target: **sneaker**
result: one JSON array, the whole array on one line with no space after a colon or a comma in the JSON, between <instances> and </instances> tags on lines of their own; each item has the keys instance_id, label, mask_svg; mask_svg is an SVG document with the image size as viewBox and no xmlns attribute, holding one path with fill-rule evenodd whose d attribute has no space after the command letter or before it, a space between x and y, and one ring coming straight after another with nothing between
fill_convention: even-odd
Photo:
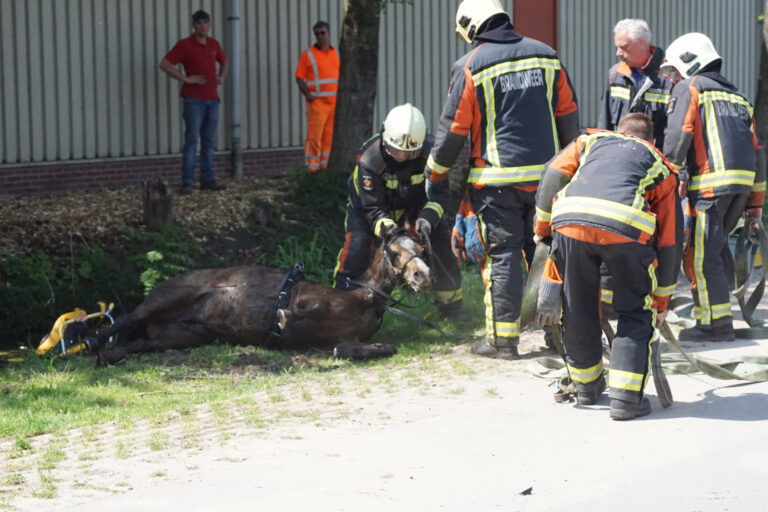
<instances>
[{"instance_id":1,"label":"sneaker","mask_svg":"<svg viewBox=\"0 0 768 512\"><path fill-rule=\"evenodd\" d=\"M722 342L733 341L735 340L735 336L732 324L728 323L717 327L705 328L701 326L695 326L687 329L683 329L679 332L678 339L681 341L701 341Z\"/></svg>"},{"instance_id":2,"label":"sneaker","mask_svg":"<svg viewBox=\"0 0 768 512\"><path fill-rule=\"evenodd\" d=\"M179 191L179 195L189 195L193 194L194 190L193 186L190 184L185 184L180 187Z\"/></svg>"},{"instance_id":3,"label":"sneaker","mask_svg":"<svg viewBox=\"0 0 768 512\"><path fill-rule=\"evenodd\" d=\"M600 396L606 389L606 383L604 375L602 375L596 380L586 384L577 384L576 387L577 393L576 400L578 405L594 405Z\"/></svg>"},{"instance_id":4,"label":"sneaker","mask_svg":"<svg viewBox=\"0 0 768 512\"><path fill-rule=\"evenodd\" d=\"M648 415L651 411L651 407L649 399L647 397L643 397L639 403L631 402L619 399L612 399L610 403L610 415L611 419L621 421L634 419L632 418Z\"/></svg>"},{"instance_id":5,"label":"sneaker","mask_svg":"<svg viewBox=\"0 0 768 512\"><path fill-rule=\"evenodd\" d=\"M205 182L200 184L200 189L203 190L218 191L225 190L226 186L217 182L213 180L209 182Z\"/></svg>"},{"instance_id":6,"label":"sneaker","mask_svg":"<svg viewBox=\"0 0 768 512\"><path fill-rule=\"evenodd\" d=\"M516 345L509 345L498 347L485 339L474 342L469 350L473 354L485 357L511 360L518 359L519 357L518 349Z\"/></svg>"}]
</instances>

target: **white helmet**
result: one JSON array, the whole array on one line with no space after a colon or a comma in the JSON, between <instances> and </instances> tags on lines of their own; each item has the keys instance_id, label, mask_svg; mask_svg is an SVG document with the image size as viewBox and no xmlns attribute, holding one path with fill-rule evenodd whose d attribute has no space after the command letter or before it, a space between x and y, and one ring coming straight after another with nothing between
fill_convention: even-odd
<instances>
[{"instance_id":1,"label":"white helmet","mask_svg":"<svg viewBox=\"0 0 768 512\"><path fill-rule=\"evenodd\" d=\"M418 150L422 147L426 134L426 123L423 115L420 110L408 103L393 108L388 114L383 124L383 138L385 143L389 146L398 150L411 152Z\"/></svg>"},{"instance_id":2,"label":"white helmet","mask_svg":"<svg viewBox=\"0 0 768 512\"><path fill-rule=\"evenodd\" d=\"M709 37L701 33L689 33L679 37L670 44L666 50L666 61L662 64L661 68L675 68L685 80L689 78L708 65L713 62L721 59Z\"/></svg>"},{"instance_id":3,"label":"white helmet","mask_svg":"<svg viewBox=\"0 0 768 512\"><path fill-rule=\"evenodd\" d=\"M471 43L480 27L490 18L494 15L501 13L507 14L499 0L464 0L458 7L456 15L456 31L466 42Z\"/></svg>"}]
</instances>

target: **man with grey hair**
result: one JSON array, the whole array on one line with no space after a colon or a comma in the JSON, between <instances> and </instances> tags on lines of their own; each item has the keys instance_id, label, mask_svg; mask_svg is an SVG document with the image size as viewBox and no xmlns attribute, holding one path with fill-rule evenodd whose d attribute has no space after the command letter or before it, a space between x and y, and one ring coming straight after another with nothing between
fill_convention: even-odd
<instances>
[{"instance_id":1,"label":"man with grey hair","mask_svg":"<svg viewBox=\"0 0 768 512\"><path fill-rule=\"evenodd\" d=\"M673 85L672 81L660 72L660 67L666 56L662 49L651 45L652 35L647 22L641 19L624 19L615 24L613 31L617 57L622 60L610 68L601 100L597 128L615 131L623 117L634 112L645 114L651 118L653 129L653 143L660 151L664 148L664 133L667 123L666 111ZM609 318L613 312L613 281L607 270L604 266L601 270L601 305L604 317Z\"/></svg>"},{"instance_id":2,"label":"man with grey hair","mask_svg":"<svg viewBox=\"0 0 768 512\"><path fill-rule=\"evenodd\" d=\"M666 109L673 83L669 78L660 73L659 69L665 57L664 51L660 48L651 45L652 35L647 22L641 19L623 19L616 24L613 31L616 56L622 60L609 69L606 85L602 95L597 128L611 130L615 130L622 117L631 112L641 112L652 118L653 124L653 132L656 147L662 150L666 120Z\"/></svg>"}]
</instances>

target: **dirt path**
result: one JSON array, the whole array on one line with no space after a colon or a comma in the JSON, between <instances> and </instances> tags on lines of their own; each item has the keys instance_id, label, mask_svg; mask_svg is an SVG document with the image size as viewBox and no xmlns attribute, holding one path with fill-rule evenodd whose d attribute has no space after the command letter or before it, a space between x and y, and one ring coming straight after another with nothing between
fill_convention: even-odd
<instances>
[{"instance_id":1,"label":"dirt path","mask_svg":"<svg viewBox=\"0 0 768 512\"><path fill-rule=\"evenodd\" d=\"M593 408L553 403L551 382L531 376L531 368L542 370L532 358L511 362L478 358L468 354L468 345L458 346L450 352L401 366L388 365L325 376L236 399L219 408L205 408L172 417L165 423L109 424L72 432L66 437L40 436L16 458L6 458L0 497L10 510L86 512L130 511L285 510L498 510L545 511L574 509L640 511L651 509L692 511L759 510L768 500L765 434L768 429L768 383L747 385L695 375L668 375L676 403L668 409L661 409L651 383L647 389L653 408L652 415L629 422L612 422L608 417L606 396ZM734 343L684 344L686 348L720 361L738 354L768 355L767 342L740 340ZM524 335L520 352L530 357L542 354L540 332ZM4 444L0 451L13 455L12 443Z\"/></svg>"},{"instance_id":2,"label":"dirt path","mask_svg":"<svg viewBox=\"0 0 768 512\"><path fill-rule=\"evenodd\" d=\"M131 424L111 423L69 431L66 436L43 435L34 438L24 450L11 440L0 445L0 453L4 454L0 485L0 502L15 510L70 510L76 504L188 478L215 463L235 463L248 457L240 450L245 442L301 438L300 429L329 430L342 423L384 428L388 425L416 419L420 410L426 413L433 407L443 407L472 390L481 400L499 400L494 380L503 377L518 379L525 371L526 361L506 362L477 358L468 354L466 346L460 346L450 353L402 366L363 369L288 385L229 401L226 406L213 409L208 406L183 414L176 413L161 423L142 421ZM486 383L485 375L494 375Z\"/></svg>"}]
</instances>

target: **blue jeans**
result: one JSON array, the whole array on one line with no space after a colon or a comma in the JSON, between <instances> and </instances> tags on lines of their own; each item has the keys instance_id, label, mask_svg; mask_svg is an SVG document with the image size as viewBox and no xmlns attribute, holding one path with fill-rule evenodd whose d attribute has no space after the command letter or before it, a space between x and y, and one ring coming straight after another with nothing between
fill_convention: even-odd
<instances>
[{"instance_id":1,"label":"blue jeans","mask_svg":"<svg viewBox=\"0 0 768 512\"><path fill-rule=\"evenodd\" d=\"M214 181L214 173L212 167L214 148L219 112L219 100L205 100L194 98L184 97L183 117L185 124L185 139L183 151L182 170L182 185L193 185L195 180L195 168L198 136L201 143L200 157L201 183L208 183Z\"/></svg>"}]
</instances>

